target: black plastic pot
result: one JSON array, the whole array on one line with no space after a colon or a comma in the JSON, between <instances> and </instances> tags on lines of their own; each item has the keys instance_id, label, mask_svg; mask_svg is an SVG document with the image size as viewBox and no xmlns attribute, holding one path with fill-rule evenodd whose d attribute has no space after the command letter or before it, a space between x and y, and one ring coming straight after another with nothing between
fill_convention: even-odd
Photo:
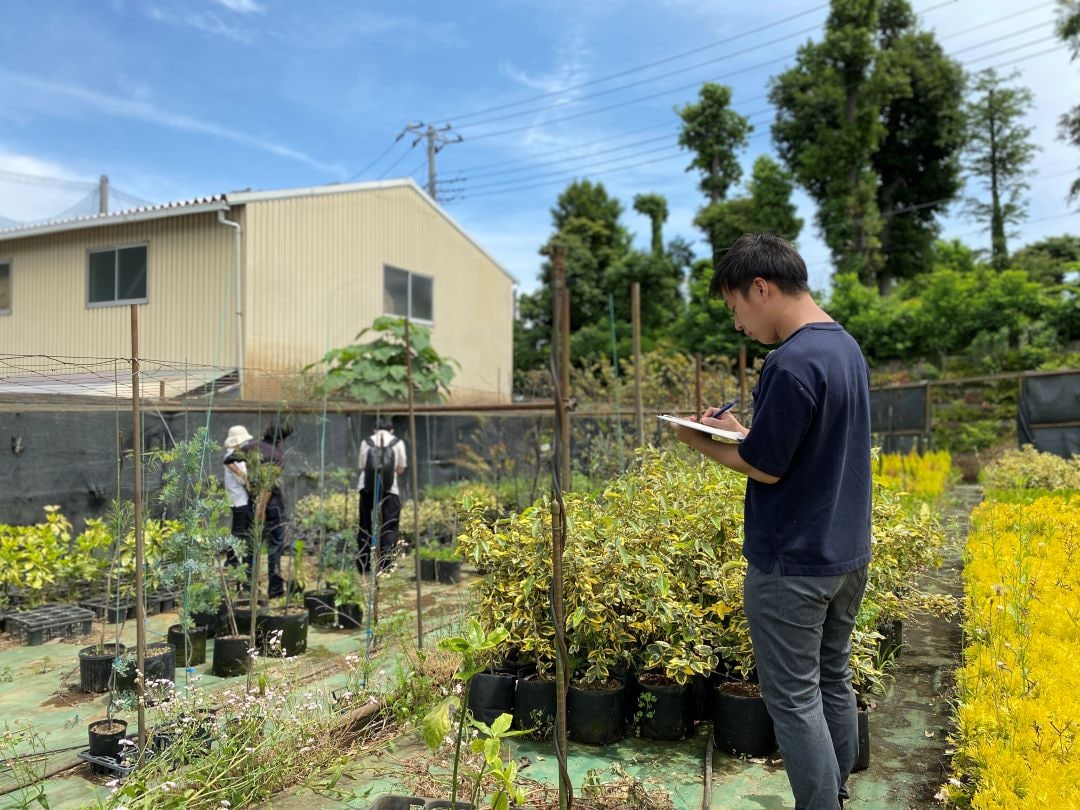
<instances>
[{"instance_id":1,"label":"black plastic pot","mask_svg":"<svg viewBox=\"0 0 1080 810\"><path fill-rule=\"evenodd\" d=\"M690 684L694 709L694 719L699 722L709 720L711 716L711 704L709 699L710 695L709 678L704 675L696 674L691 679Z\"/></svg>"},{"instance_id":2,"label":"black plastic pot","mask_svg":"<svg viewBox=\"0 0 1080 810\"><path fill-rule=\"evenodd\" d=\"M436 581L443 584L454 584L460 582L460 576L461 560L447 560L427 558L422 557L420 561L421 569L421 579L427 581Z\"/></svg>"},{"instance_id":3,"label":"black plastic pot","mask_svg":"<svg viewBox=\"0 0 1080 810\"><path fill-rule=\"evenodd\" d=\"M691 734L694 726L695 697L689 682L681 685L676 683L651 683L647 677L645 681L639 680L638 708L636 713L638 730L641 736L649 739L667 741L683 740Z\"/></svg>"},{"instance_id":4,"label":"black plastic pot","mask_svg":"<svg viewBox=\"0 0 1080 810\"><path fill-rule=\"evenodd\" d=\"M194 626L185 634L182 624L176 624L169 627L167 633L167 641L175 647L177 661L183 667L199 665L205 663L206 653L207 627L203 626Z\"/></svg>"},{"instance_id":5,"label":"black plastic pot","mask_svg":"<svg viewBox=\"0 0 1080 810\"><path fill-rule=\"evenodd\" d=\"M123 720L117 720L101 719L88 724L89 746L89 753L93 756L111 757L119 762L120 756L120 741L125 737L127 729L127 722Z\"/></svg>"},{"instance_id":6,"label":"black plastic pot","mask_svg":"<svg viewBox=\"0 0 1080 810\"><path fill-rule=\"evenodd\" d=\"M262 639L260 646L264 655L272 657L292 657L306 652L309 621L308 611L300 607L294 607L285 612L284 608L257 617L258 626L257 633ZM271 639L280 632L280 643L272 644Z\"/></svg>"},{"instance_id":7,"label":"black plastic pot","mask_svg":"<svg viewBox=\"0 0 1080 810\"><path fill-rule=\"evenodd\" d=\"M305 592L304 607L309 611L309 623L319 625L332 625L335 620L335 597L333 589L324 589Z\"/></svg>"},{"instance_id":8,"label":"black plastic pot","mask_svg":"<svg viewBox=\"0 0 1080 810\"><path fill-rule=\"evenodd\" d=\"M617 680L618 688L596 689L585 689L571 684L568 691L567 708L568 717L567 721L569 737L572 741L595 745L606 745L616 742L625 736L624 708L624 698L625 686Z\"/></svg>"},{"instance_id":9,"label":"black plastic pot","mask_svg":"<svg viewBox=\"0 0 1080 810\"><path fill-rule=\"evenodd\" d=\"M163 642L147 644L144 658L145 672L144 682L167 680L175 683L176 649L171 643ZM133 657L129 665L122 671L116 672L115 685L115 692L135 692L136 666Z\"/></svg>"},{"instance_id":10,"label":"black plastic pot","mask_svg":"<svg viewBox=\"0 0 1080 810\"><path fill-rule=\"evenodd\" d=\"M477 719L490 725L501 714L514 714L514 693L516 680L514 676L500 673L478 673L469 683L468 707Z\"/></svg>"},{"instance_id":11,"label":"black plastic pot","mask_svg":"<svg viewBox=\"0 0 1080 810\"><path fill-rule=\"evenodd\" d=\"M212 672L217 677L231 677L247 673L250 667L251 661L248 651L250 643L249 635L241 635L237 636L219 636L214 640Z\"/></svg>"},{"instance_id":12,"label":"black plastic pot","mask_svg":"<svg viewBox=\"0 0 1080 810\"><path fill-rule=\"evenodd\" d=\"M123 644L108 643L103 645L97 644L79 650L80 680L80 687L82 691L92 693L101 693L109 691L114 661L125 652L126 648Z\"/></svg>"},{"instance_id":13,"label":"black plastic pot","mask_svg":"<svg viewBox=\"0 0 1080 810\"><path fill-rule=\"evenodd\" d=\"M225 606L223 602L218 612L200 611L191 613L191 620L197 626L202 626L206 628L206 638L214 638L220 632L226 632L221 629L228 627L228 621Z\"/></svg>"},{"instance_id":14,"label":"black plastic pot","mask_svg":"<svg viewBox=\"0 0 1080 810\"><path fill-rule=\"evenodd\" d=\"M336 607L337 623L342 627L348 629L360 629L363 625L363 610L361 606L357 604L347 603L345 604L338 604Z\"/></svg>"},{"instance_id":15,"label":"black plastic pot","mask_svg":"<svg viewBox=\"0 0 1080 810\"><path fill-rule=\"evenodd\" d=\"M550 739L553 733L556 708L556 681L534 677L517 680L514 694L512 727L519 730L533 729L529 736L534 739Z\"/></svg>"},{"instance_id":16,"label":"black plastic pot","mask_svg":"<svg viewBox=\"0 0 1080 810\"><path fill-rule=\"evenodd\" d=\"M858 725L858 739L859 749L857 759L852 771L857 772L868 769L870 764L869 710L865 707L860 705L857 709Z\"/></svg>"},{"instance_id":17,"label":"black plastic pot","mask_svg":"<svg viewBox=\"0 0 1080 810\"><path fill-rule=\"evenodd\" d=\"M250 631L251 611L249 600L239 600L234 603L233 610L238 629L241 634L246 634ZM268 604L266 600L259 600L257 613L255 618L257 628L263 617L267 615L267 606ZM220 627L225 628L228 623L227 616Z\"/></svg>"},{"instance_id":18,"label":"black plastic pot","mask_svg":"<svg viewBox=\"0 0 1080 810\"><path fill-rule=\"evenodd\" d=\"M755 756L764 756L773 752L776 744L772 721L764 702L757 689L747 682L728 682L717 685L713 695L713 733L716 746L724 751L738 755Z\"/></svg>"}]
</instances>

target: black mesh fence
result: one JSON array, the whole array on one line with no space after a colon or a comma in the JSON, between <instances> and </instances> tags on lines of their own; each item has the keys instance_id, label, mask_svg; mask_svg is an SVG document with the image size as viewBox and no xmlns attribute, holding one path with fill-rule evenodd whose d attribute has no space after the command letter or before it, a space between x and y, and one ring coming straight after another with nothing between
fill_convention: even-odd
<instances>
[{"instance_id":1,"label":"black mesh fence","mask_svg":"<svg viewBox=\"0 0 1080 810\"><path fill-rule=\"evenodd\" d=\"M1065 371L1052 373L1028 374L1021 378L1020 395L1017 420L1017 429L1019 444L1030 444L1040 451L1052 453L1067 458L1080 454L1080 372Z\"/></svg>"}]
</instances>

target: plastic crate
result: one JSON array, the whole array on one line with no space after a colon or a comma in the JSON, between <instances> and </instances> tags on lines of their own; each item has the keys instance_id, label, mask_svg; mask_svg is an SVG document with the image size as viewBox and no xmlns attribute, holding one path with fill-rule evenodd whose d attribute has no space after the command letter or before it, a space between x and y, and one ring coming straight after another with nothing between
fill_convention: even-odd
<instances>
[{"instance_id":1,"label":"plastic crate","mask_svg":"<svg viewBox=\"0 0 1080 810\"><path fill-rule=\"evenodd\" d=\"M7 622L8 632L22 644L28 646L39 645L56 638L64 639L88 635L92 630L95 615L91 610L69 605L46 605L32 610L9 614Z\"/></svg>"},{"instance_id":2,"label":"plastic crate","mask_svg":"<svg viewBox=\"0 0 1080 810\"><path fill-rule=\"evenodd\" d=\"M89 764L93 773L101 776L114 775L121 780L128 775L135 769L138 757L137 734L128 734L126 738L134 744L122 749L119 760L112 757L94 755L87 749L77 753L77 758ZM150 757L156 752L148 747L145 756Z\"/></svg>"},{"instance_id":3,"label":"plastic crate","mask_svg":"<svg viewBox=\"0 0 1080 810\"><path fill-rule=\"evenodd\" d=\"M80 601L80 606L93 611L97 618L102 619L109 624L119 624L134 615L134 602L127 598L121 598L118 603L115 598L98 597Z\"/></svg>"}]
</instances>

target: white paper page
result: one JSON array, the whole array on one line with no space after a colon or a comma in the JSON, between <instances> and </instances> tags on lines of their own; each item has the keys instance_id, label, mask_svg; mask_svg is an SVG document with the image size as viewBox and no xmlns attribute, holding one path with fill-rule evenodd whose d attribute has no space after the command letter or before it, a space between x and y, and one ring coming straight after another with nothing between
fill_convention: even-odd
<instances>
[{"instance_id":1,"label":"white paper page","mask_svg":"<svg viewBox=\"0 0 1080 810\"><path fill-rule=\"evenodd\" d=\"M698 422L675 416L666 414L657 414L659 419L691 428L708 434L735 441L742 441L744 437L742 434L735 431L726 430L705 425Z\"/></svg>"}]
</instances>

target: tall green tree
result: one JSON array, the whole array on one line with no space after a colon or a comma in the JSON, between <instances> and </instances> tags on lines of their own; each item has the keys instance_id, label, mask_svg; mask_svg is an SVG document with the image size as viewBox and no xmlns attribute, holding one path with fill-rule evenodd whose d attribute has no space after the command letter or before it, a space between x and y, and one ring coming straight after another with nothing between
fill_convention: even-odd
<instances>
[{"instance_id":1,"label":"tall green tree","mask_svg":"<svg viewBox=\"0 0 1080 810\"><path fill-rule=\"evenodd\" d=\"M706 82L699 90L699 102L675 109L682 121L678 142L680 146L694 153L694 157L686 171L697 170L702 176L698 187L709 199L709 204L716 204L726 196L728 190L739 181L742 171L736 152L746 145L748 134L753 130L747 118L731 109L731 87Z\"/></svg>"},{"instance_id":2,"label":"tall green tree","mask_svg":"<svg viewBox=\"0 0 1080 810\"><path fill-rule=\"evenodd\" d=\"M650 219L651 231L651 246L652 254L658 257L664 255L663 227L668 217L668 207L666 198L659 194L639 194L634 197L633 204L634 210Z\"/></svg>"},{"instance_id":3,"label":"tall green tree","mask_svg":"<svg viewBox=\"0 0 1080 810\"><path fill-rule=\"evenodd\" d=\"M1010 263L1011 268L1027 272L1030 278L1043 284L1052 286L1064 283L1066 274L1080 272L1080 237L1066 234L1061 236L1049 237L1021 248L1012 255Z\"/></svg>"},{"instance_id":4,"label":"tall green tree","mask_svg":"<svg viewBox=\"0 0 1080 810\"><path fill-rule=\"evenodd\" d=\"M1069 45L1072 60L1080 59L1080 0L1059 0L1059 13L1057 23L1057 33ZM1080 148L1080 105L1076 105L1061 116L1060 123L1060 139ZM1071 184L1070 197L1074 199L1080 196L1080 177Z\"/></svg>"},{"instance_id":5,"label":"tall green tree","mask_svg":"<svg viewBox=\"0 0 1080 810\"><path fill-rule=\"evenodd\" d=\"M895 279L911 277L930 268L938 218L961 187L959 156L964 142L963 75L960 65L948 58L931 33L920 31L908 0L833 0L823 38L800 47L795 66L774 78L769 96L778 109L772 135L784 162L818 205L816 221L831 252L837 273L856 273L860 280L887 292Z\"/></svg>"},{"instance_id":6,"label":"tall green tree","mask_svg":"<svg viewBox=\"0 0 1080 810\"><path fill-rule=\"evenodd\" d=\"M611 268L623 260L630 250L630 235L621 223L622 205L616 198L609 196L603 184L585 180L572 182L560 195L551 211L553 232L541 252L546 256L541 268L539 287L534 292L518 296L518 319L515 324L515 371L543 366L547 362L552 324L552 296L553 268L550 248L557 244L565 250L566 278L570 291L570 326L572 333L585 325L606 321L608 308L606 278Z\"/></svg>"},{"instance_id":7,"label":"tall green tree","mask_svg":"<svg viewBox=\"0 0 1080 810\"><path fill-rule=\"evenodd\" d=\"M800 46L795 66L773 78L769 96L777 111L771 133L780 156L800 184L818 204L816 221L832 254L837 272L855 272L863 283L875 283L881 266L881 221L877 198L877 180L871 160L885 131L880 111L891 81L886 60L880 60L876 39L880 0L833 0L822 40Z\"/></svg>"},{"instance_id":8,"label":"tall green tree","mask_svg":"<svg viewBox=\"0 0 1080 810\"><path fill-rule=\"evenodd\" d=\"M883 0L879 23L879 49L888 59L891 92L882 105L881 118L884 130L876 150L871 154L871 164L878 177L877 205L881 218L881 261L877 281L880 292L887 293L895 279L909 278L932 269L934 242L939 231L938 218L962 188L960 156L966 140L964 109L964 74L960 64L949 58L931 33L920 31L908 0Z\"/></svg>"},{"instance_id":9,"label":"tall green tree","mask_svg":"<svg viewBox=\"0 0 1080 810\"><path fill-rule=\"evenodd\" d=\"M699 211L694 223L706 233L715 251L723 251L740 236L747 233L772 232L794 242L801 231L803 221L797 215L791 197L794 187L792 176L768 156L763 155L756 158L747 187L748 194L705 207Z\"/></svg>"},{"instance_id":10,"label":"tall green tree","mask_svg":"<svg viewBox=\"0 0 1080 810\"><path fill-rule=\"evenodd\" d=\"M1030 139L1032 129L1023 124L1023 117L1033 104L1032 92L1024 87L1007 85L1017 74L1003 77L991 68L978 74L972 87L972 96L967 108L969 135L969 164L971 174L980 181L990 195L989 201L974 197L967 199L967 211L973 219L985 223L991 234L991 264L997 271L1008 267L1007 228L1025 218L1027 205L1023 195L1029 186L1027 179L1031 174L1029 167L1037 149Z\"/></svg>"}]
</instances>

